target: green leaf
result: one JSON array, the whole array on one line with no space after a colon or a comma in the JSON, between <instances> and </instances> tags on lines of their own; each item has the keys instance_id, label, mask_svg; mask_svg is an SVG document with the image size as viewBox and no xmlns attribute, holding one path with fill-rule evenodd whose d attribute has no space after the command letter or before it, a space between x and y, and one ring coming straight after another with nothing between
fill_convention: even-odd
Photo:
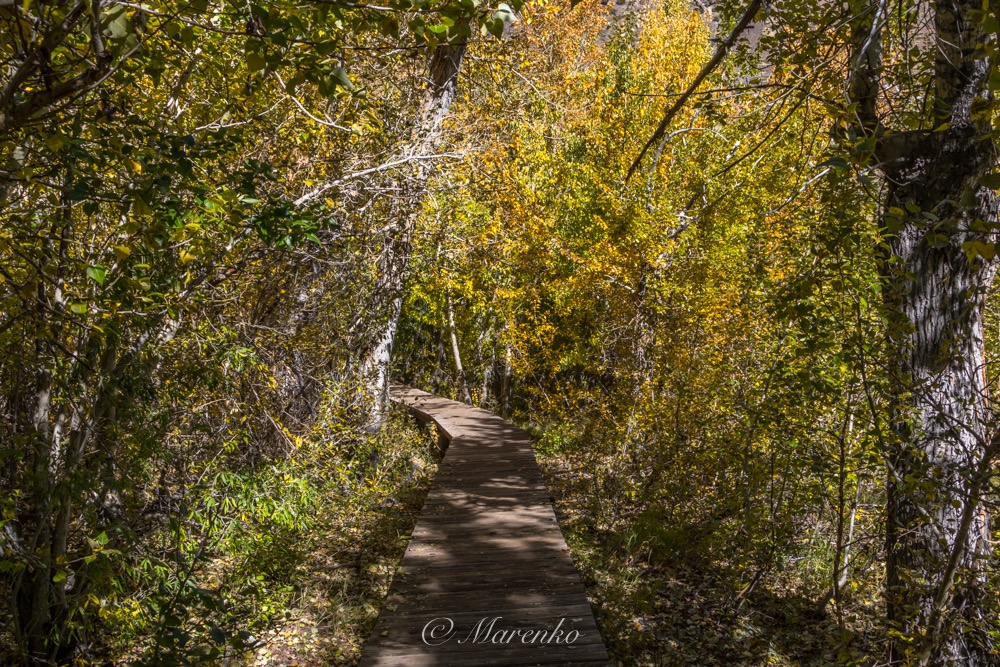
<instances>
[{"instance_id":1,"label":"green leaf","mask_svg":"<svg viewBox=\"0 0 1000 667\"><path fill-rule=\"evenodd\" d=\"M146 215L151 214L152 210L148 204L140 197L136 197L132 203L132 211L138 215Z\"/></svg>"},{"instance_id":2,"label":"green leaf","mask_svg":"<svg viewBox=\"0 0 1000 667\"><path fill-rule=\"evenodd\" d=\"M65 144L65 140L61 134L56 133L49 136L45 141L47 147L54 152L57 152L61 150Z\"/></svg>"},{"instance_id":3,"label":"green leaf","mask_svg":"<svg viewBox=\"0 0 1000 667\"><path fill-rule=\"evenodd\" d=\"M399 33L400 27L398 22L393 16L388 16L380 23L379 28L382 33L395 39L399 39Z\"/></svg>"},{"instance_id":4,"label":"green leaf","mask_svg":"<svg viewBox=\"0 0 1000 667\"><path fill-rule=\"evenodd\" d=\"M967 241L962 244L963 249L966 254L967 258L970 263L977 257L981 257L988 261L993 259L996 254L996 248L994 244L980 241Z\"/></svg>"},{"instance_id":5,"label":"green leaf","mask_svg":"<svg viewBox=\"0 0 1000 667\"><path fill-rule=\"evenodd\" d=\"M253 72L263 70L266 66L266 62L263 56L254 52L246 53L246 58L248 69Z\"/></svg>"},{"instance_id":6,"label":"green leaf","mask_svg":"<svg viewBox=\"0 0 1000 667\"><path fill-rule=\"evenodd\" d=\"M111 39L119 40L125 37L129 32L128 18L124 7L121 7L119 11L116 11L117 8L111 9L108 13L110 20L107 26L107 32Z\"/></svg>"},{"instance_id":7,"label":"green leaf","mask_svg":"<svg viewBox=\"0 0 1000 667\"><path fill-rule=\"evenodd\" d=\"M817 165L818 169L829 167L832 167L838 169L845 169L849 167L847 160L841 157L833 157Z\"/></svg>"},{"instance_id":8,"label":"green leaf","mask_svg":"<svg viewBox=\"0 0 1000 667\"><path fill-rule=\"evenodd\" d=\"M455 42L463 38L471 37L471 27L467 22L463 22L457 24L448 30L448 38L450 42Z\"/></svg>"},{"instance_id":9,"label":"green leaf","mask_svg":"<svg viewBox=\"0 0 1000 667\"><path fill-rule=\"evenodd\" d=\"M84 315L87 313L88 307L86 303L82 302L72 302L68 305L71 312L77 315Z\"/></svg>"},{"instance_id":10,"label":"green leaf","mask_svg":"<svg viewBox=\"0 0 1000 667\"><path fill-rule=\"evenodd\" d=\"M346 71L343 67L336 67L331 73L331 80L334 85L345 89L349 91L354 90L355 86L349 77Z\"/></svg>"},{"instance_id":11,"label":"green leaf","mask_svg":"<svg viewBox=\"0 0 1000 667\"><path fill-rule=\"evenodd\" d=\"M949 243L949 239L947 235L939 232L928 232L925 236L925 240L931 247L940 248L946 247Z\"/></svg>"},{"instance_id":12,"label":"green leaf","mask_svg":"<svg viewBox=\"0 0 1000 667\"><path fill-rule=\"evenodd\" d=\"M100 285L104 284L107 272L106 268L100 265L91 265L86 270L86 275Z\"/></svg>"},{"instance_id":13,"label":"green leaf","mask_svg":"<svg viewBox=\"0 0 1000 667\"><path fill-rule=\"evenodd\" d=\"M1000 189L1000 173L991 173L980 178L978 183L984 187L996 190L996 189Z\"/></svg>"},{"instance_id":14,"label":"green leaf","mask_svg":"<svg viewBox=\"0 0 1000 667\"><path fill-rule=\"evenodd\" d=\"M498 39L502 39L504 30L504 22L495 18L491 18L484 22L483 26L484 34L491 34Z\"/></svg>"},{"instance_id":15,"label":"green leaf","mask_svg":"<svg viewBox=\"0 0 1000 667\"><path fill-rule=\"evenodd\" d=\"M1000 90L1000 70L993 68L989 74L988 85L989 90L992 91Z\"/></svg>"}]
</instances>

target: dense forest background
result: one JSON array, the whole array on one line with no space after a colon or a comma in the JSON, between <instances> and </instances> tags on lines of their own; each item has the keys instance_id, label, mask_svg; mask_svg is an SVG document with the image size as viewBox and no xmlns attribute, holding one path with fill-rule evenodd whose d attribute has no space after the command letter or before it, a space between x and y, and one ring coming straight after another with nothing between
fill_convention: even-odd
<instances>
[{"instance_id":1,"label":"dense forest background","mask_svg":"<svg viewBox=\"0 0 1000 667\"><path fill-rule=\"evenodd\" d=\"M993 406L1000 313L993 289L999 182L995 146L998 10L993 0L705 3L430 0L231 2L227 0L0 0L0 582L0 660L5 664L353 664L378 612L437 460L435 440L386 403L390 379L486 407L530 429L612 656L622 665L1000 665L1000 583L993 553L998 421Z\"/></svg>"}]
</instances>

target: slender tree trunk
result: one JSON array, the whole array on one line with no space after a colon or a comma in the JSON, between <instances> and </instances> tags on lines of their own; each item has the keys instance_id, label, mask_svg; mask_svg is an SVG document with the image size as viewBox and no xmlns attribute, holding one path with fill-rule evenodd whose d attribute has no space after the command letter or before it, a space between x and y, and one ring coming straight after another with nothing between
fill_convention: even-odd
<instances>
[{"instance_id":1,"label":"slender tree trunk","mask_svg":"<svg viewBox=\"0 0 1000 667\"><path fill-rule=\"evenodd\" d=\"M496 360L491 360L491 362L485 366L483 373L483 381L481 387L479 406L484 408L488 407L490 398L489 391L492 378L493 366Z\"/></svg>"},{"instance_id":2,"label":"slender tree trunk","mask_svg":"<svg viewBox=\"0 0 1000 667\"><path fill-rule=\"evenodd\" d=\"M412 250L412 238L429 177L429 169L424 160L414 161L412 173L401 175L401 192L392 212L391 226L387 233L385 248L379 263L379 276L376 288L382 296L386 305L375 342L362 368L367 379L370 407L367 429L373 431L381 428L388 396L389 377L391 356L403 303L403 291ZM461 65L467 44L463 41L456 44L442 44L435 48L429 61L427 86L412 139L403 153L408 156L434 154L441 141L441 123L448 113L456 92Z\"/></svg>"},{"instance_id":3,"label":"slender tree trunk","mask_svg":"<svg viewBox=\"0 0 1000 667\"><path fill-rule=\"evenodd\" d=\"M495 360L495 348L492 353L490 361L484 364L483 344L485 340L492 338L493 330L492 324L482 329L477 340L477 357L479 365L483 368L483 372L478 405L481 407L487 407L489 402L489 392Z\"/></svg>"},{"instance_id":4,"label":"slender tree trunk","mask_svg":"<svg viewBox=\"0 0 1000 667\"><path fill-rule=\"evenodd\" d=\"M506 346L504 351L503 366L503 370L499 395L501 414L509 417L510 409L513 379L513 371L511 359L512 353L510 347Z\"/></svg>"},{"instance_id":5,"label":"slender tree trunk","mask_svg":"<svg viewBox=\"0 0 1000 667\"><path fill-rule=\"evenodd\" d=\"M450 289L449 288L446 295L447 317L452 350L456 371L459 388L459 395L463 401L471 405L472 401L466 380L464 368L462 362L454 315L453 302Z\"/></svg>"}]
</instances>

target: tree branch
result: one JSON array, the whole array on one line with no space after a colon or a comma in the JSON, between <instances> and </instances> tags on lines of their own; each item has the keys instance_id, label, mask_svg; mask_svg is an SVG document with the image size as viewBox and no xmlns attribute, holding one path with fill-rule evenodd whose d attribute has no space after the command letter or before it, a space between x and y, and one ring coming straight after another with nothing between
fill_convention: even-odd
<instances>
[{"instance_id":1,"label":"tree branch","mask_svg":"<svg viewBox=\"0 0 1000 667\"><path fill-rule=\"evenodd\" d=\"M685 91L668 110L663 119L653 134L643 147L629 168L625 180L628 181L637 169L647 151L662 138L672 120L676 116L703 81L715 70L738 40L749 27L762 5L762 0L752 0L733 30L719 45L714 55L705 65Z\"/></svg>"}]
</instances>

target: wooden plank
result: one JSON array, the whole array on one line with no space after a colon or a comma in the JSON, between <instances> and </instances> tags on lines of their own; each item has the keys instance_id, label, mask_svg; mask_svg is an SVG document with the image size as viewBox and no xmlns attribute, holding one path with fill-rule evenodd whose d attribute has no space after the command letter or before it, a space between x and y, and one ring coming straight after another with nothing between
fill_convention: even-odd
<instances>
[{"instance_id":1,"label":"wooden plank","mask_svg":"<svg viewBox=\"0 0 1000 667\"><path fill-rule=\"evenodd\" d=\"M436 423L444 438L450 441L385 605L361 657L362 667L401 665L408 667L486 665L509 667L611 665L592 611L554 514L550 496L536 462L528 434L489 412L408 388L393 387L392 399L407 405L418 418ZM428 622L446 620L455 629L446 642L426 642ZM574 641L537 643L557 628ZM471 635L486 637L492 631L488 641L457 641ZM494 619L489 631L482 628Z\"/></svg>"}]
</instances>

